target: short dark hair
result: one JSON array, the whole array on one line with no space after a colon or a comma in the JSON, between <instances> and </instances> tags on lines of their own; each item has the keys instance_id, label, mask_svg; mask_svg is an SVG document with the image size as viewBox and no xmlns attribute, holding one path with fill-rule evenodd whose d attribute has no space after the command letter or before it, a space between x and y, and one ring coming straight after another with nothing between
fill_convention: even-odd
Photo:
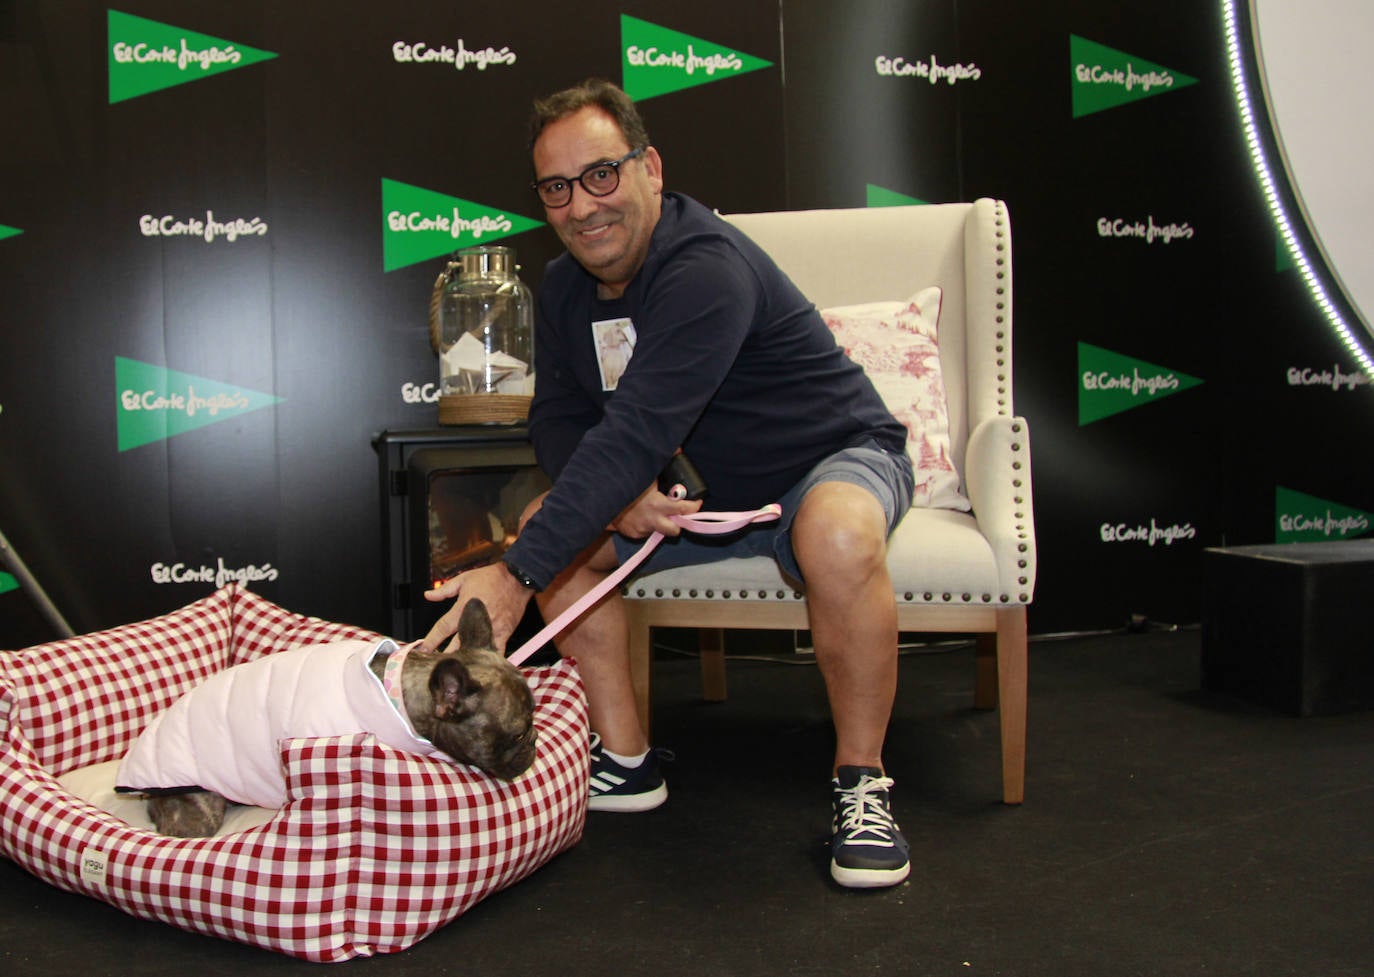
<instances>
[{"instance_id":1,"label":"short dark hair","mask_svg":"<svg viewBox=\"0 0 1374 977\"><path fill-rule=\"evenodd\" d=\"M647 148L651 143L643 121L633 100L618 86L601 78L590 78L576 85L535 101L529 127L528 149L532 152L535 143L542 132L548 125L587 107L599 108L614 120L631 149Z\"/></svg>"}]
</instances>

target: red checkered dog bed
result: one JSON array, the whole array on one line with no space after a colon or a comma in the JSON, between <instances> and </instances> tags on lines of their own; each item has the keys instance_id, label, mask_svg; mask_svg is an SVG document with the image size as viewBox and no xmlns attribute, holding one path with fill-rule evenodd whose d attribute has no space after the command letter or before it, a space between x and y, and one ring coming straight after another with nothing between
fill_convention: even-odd
<instances>
[{"instance_id":1,"label":"red checkered dog bed","mask_svg":"<svg viewBox=\"0 0 1374 977\"><path fill-rule=\"evenodd\" d=\"M233 584L187 607L153 620L0 655L0 852L54 886L95 897L138 916L324 963L404 949L451 920L488 894L516 882L580 839L585 820L588 756L585 697L571 664L525 670L533 689L539 748L534 767L512 783L499 782L477 771L395 751L368 734L284 741L281 748L288 784L288 804L263 826L206 839L174 839L134 827L66 791L56 778L74 770L119 759L149 720L197 683L224 667L297 646L374 635L359 629L293 614Z\"/></svg>"}]
</instances>

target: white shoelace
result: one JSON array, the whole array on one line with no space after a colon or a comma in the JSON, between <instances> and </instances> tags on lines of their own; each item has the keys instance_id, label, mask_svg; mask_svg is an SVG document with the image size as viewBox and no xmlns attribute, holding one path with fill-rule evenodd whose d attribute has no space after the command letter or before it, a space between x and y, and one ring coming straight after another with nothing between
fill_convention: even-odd
<instances>
[{"instance_id":1,"label":"white shoelace","mask_svg":"<svg viewBox=\"0 0 1374 977\"><path fill-rule=\"evenodd\" d=\"M852 845L865 845L877 847L894 847L893 833L897 828L883 796L870 796L889 789L895 782L889 777L872 777L864 775L855 787L847 790L841 788L842 800L837 815L838 829L846 833L845 843Z\"/></svg>"}]
</instances>

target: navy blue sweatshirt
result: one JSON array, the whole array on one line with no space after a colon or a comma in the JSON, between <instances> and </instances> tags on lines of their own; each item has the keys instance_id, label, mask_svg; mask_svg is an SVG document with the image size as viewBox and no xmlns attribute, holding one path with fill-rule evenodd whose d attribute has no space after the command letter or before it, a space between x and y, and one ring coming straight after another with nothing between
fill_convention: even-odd
<instances>
[{"instance_id":1,"label":"navy blue sweatshirt","mask_svg":"<svg viewBox=\"0 0 1374 977\"><path fill-rule=\"evenodd\" d=\"M680 445L709 486L705 509L751 509L776 500L825 456L871 437L893 452L903 452L907 431L889 412L861 369L844 355L814 307L756 244L695 200L666 192L645 262L619 299L597 299L597 281L566 253L550 262L539 293L535 342L536 389L530 411L530 433L539 463L555 484L544 505L509 551L509 559L544 588L650 485ZM631 319L636 339L629 365L613 391L604 391L592 323Z\"/></svg>"}]
</instances>

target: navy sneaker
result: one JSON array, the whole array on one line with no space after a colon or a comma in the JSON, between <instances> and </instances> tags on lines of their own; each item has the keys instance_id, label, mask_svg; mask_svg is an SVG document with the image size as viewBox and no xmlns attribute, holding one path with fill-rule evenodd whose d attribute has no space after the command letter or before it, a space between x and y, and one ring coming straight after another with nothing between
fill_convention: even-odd
<instances>
[{"instance_id":1,"label":"navy sneaker","mask_svg":"<svg viewBox=\"0 0 1374 977\"><path fill-rule=\"evenodd\" d=\"M667 788L658 768L656 752L652 749L637 767L626 767L604 754L599 735L594 733L591 738L590 759L589 810L628 813L648 811L662 805L667 799Z\"/></svg>"},{"instance_id":2,"label":"navy sneaker","mask_svg":"<svg viewBox=\"0 0 1374 977\"><path fill-rule=\"evenodd\" d=\"M894 782L876 767L840 766L832 783L834 812L831 873L836 882L847 887L879 887L899 884L906 879L910 871L909 846L893 818L888 791Z\"/></svg>"}]
</instances>

